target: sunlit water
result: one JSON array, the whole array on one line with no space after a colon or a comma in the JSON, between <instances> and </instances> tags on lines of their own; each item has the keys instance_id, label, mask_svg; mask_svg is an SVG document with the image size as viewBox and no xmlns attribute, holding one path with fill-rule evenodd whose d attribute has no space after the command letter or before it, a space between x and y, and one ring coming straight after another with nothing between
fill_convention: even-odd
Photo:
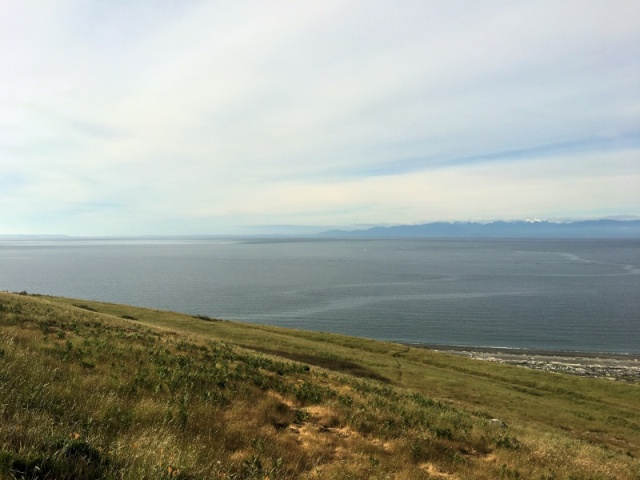
<instances>
[{"instance_id":1,"label":"sunlit water","mask_svg":"<svg viewBox=\"0 0 640 480\"><path fill-rule=\"evenodd\" d=\"M0 242L0 290L58 295L137 305L242 321L341 333L386 340L417 343L614 352L640 352L640 240L413 240L317 240L237 241L199 240L161 241L145 240Z\"/></svg>"}]
</instances>

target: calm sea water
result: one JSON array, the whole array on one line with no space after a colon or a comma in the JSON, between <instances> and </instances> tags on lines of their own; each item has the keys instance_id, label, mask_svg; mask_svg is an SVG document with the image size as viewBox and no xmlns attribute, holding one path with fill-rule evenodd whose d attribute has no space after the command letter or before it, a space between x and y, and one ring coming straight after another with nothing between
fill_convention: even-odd
<instances>
[{"instance_id":1,"label":"calm sea water","mask_svg":"<svg viewBox=\"0 0 640 480\"><path fill-rule=\"evenodd\" d=\"M0 241L0 290L21 291L123 303L248 322L341 333L385 340L431 344L640 353L640 240L459 240L423 239L401 240L297 240L258 241L184 240L128 240Z\"/></svg>"}]
</instances>

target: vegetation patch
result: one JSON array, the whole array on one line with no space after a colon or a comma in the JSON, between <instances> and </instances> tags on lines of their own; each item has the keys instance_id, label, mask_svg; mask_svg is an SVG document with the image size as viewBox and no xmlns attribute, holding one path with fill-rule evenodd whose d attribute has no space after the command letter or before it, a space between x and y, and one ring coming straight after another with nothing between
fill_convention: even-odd
<instances>
[{"instance_id":1,"label":"vegetation patch","mask_svg":"<svg viewBox=\"0 0 640 480\"><path fill-rule=\"evenodd\" d=\"M95 312L97 312L97 310L90 306L85 304L74 304L75 307L90 311Z\"/></svg>"},{"instance_id":2,"label":"vegetation patch","mask_svg":"<svg viewBox=\"0 0 640 480\"><path fill-rule=\"evenodd\" d=\"M370 369L351 361L339 358L333 358L316 355L302 353L290 352L283 350L270 349L265 347L242 345L245 348L268 354L285 358L299 362L306 363L334 371L347 373L355 377L372 379L384 382L389 382L389 379Z\"/></svg>"},{"instance_id":3,"label":"vegetation patch","mask_svg":"<svg viewBox=\"0 0 640 480\"><path fill-rule=\"evenodd\" d=\"M638 386L534 372L373 341L224 322L207 322L185 315L94 302L0 293L0 479L177 479L456 478L465 479L528 478L635 479L639 478Z\"/></svg>"},{"instance_id":4,"label":"vegetation patch","mask_svg":"<svg viewBox=\"0 0 640 480\"><path fill-rule=\"evenodd\" d=\"M198 314L199 315L194 315L193 318L209 322L217 321L221 321L220 320L212 318L206 315Z\"/></svg>"}]
</instances>

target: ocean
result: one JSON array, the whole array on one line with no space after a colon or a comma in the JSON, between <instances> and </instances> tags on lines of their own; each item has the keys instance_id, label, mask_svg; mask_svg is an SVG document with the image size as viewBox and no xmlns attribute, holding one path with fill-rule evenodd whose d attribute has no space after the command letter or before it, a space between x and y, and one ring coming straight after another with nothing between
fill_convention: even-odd
<instances>
[{"instance_id":1,"label":"ocean","mask_svg":"<svg viewBox=\"0 0 640 480\"><path fill-rule=\"evenodd\" d=\"M135 305L247 322L337 333L412 344L515 348L543 350L621 353L640 353L640 240L527 240L451 239L341 240L317 239L145 239L0 240L0 290L46 294Z\"/></svg>"}]
</instances>

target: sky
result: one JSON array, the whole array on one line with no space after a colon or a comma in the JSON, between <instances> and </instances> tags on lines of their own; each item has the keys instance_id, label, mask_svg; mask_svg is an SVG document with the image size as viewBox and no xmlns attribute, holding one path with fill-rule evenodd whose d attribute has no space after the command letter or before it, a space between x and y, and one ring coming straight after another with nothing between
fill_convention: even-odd
<instances>
[{"instance_id":1,"label":"sky","mask_svg":"<svg viewBox=\"0 0 640 480\"><path fill-rule=\"evenodd\" d=\"M87 0L0 0L0 234L136 235L277 233L442 221L482 221L538 218L554 220L640 215L640 3L636 0L519 1L335 0L309 1Z\"/></svg>"}]
</instances>

